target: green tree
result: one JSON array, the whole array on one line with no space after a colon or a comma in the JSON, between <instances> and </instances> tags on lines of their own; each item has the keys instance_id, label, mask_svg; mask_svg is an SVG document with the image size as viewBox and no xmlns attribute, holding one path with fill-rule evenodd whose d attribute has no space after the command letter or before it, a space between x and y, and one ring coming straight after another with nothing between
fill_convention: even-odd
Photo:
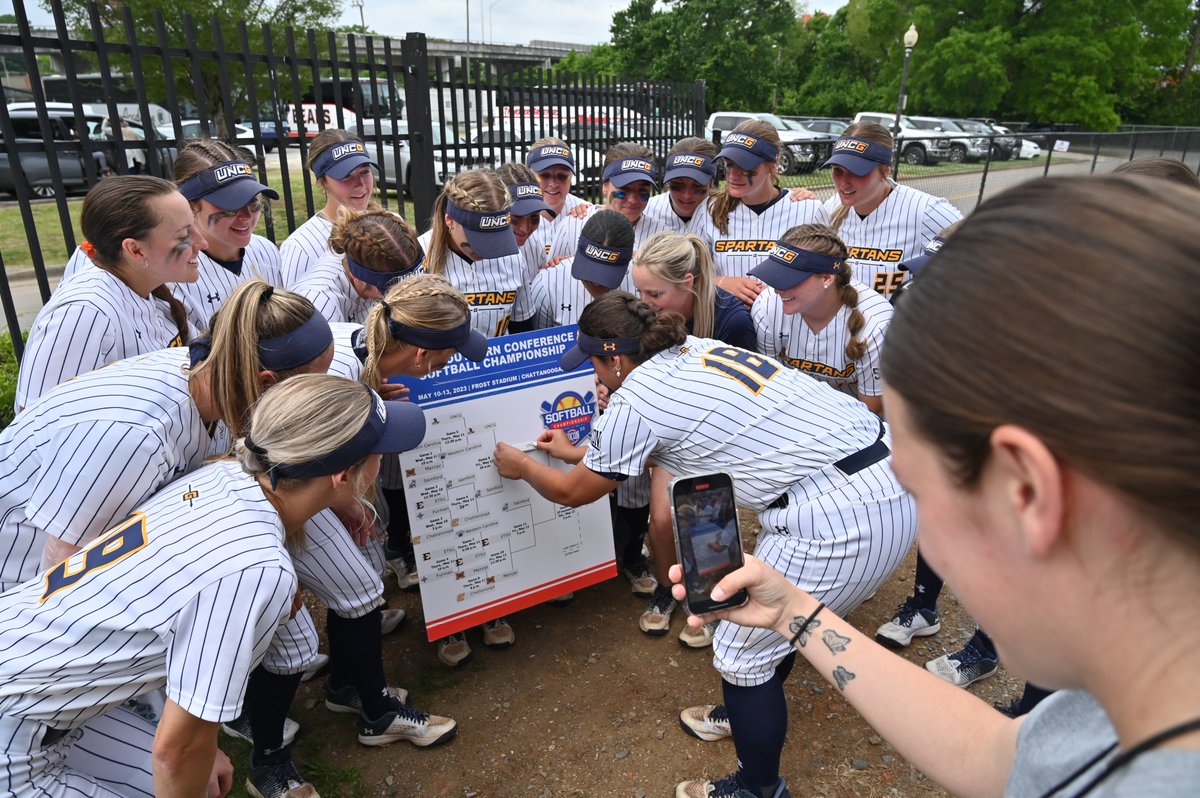
<instances>
[{"instance_id":1,"label":"green tree","mask_svg":"<svg viewBox=\"0 0 1200 798\"><path fill-rule=\"evenodd\" d=\"M239 22L246 23L251 52L264 52L262 25L268 25L274 53L286 52L286 30L289 26L297 31L297 47L307 49L301 31L310 28L327 30L329 21L340 17L341 0L306 0L302 3L285 0L263 0L249 4L238 0L102 0L100 7L101 22L108 40L123 40L123 9L128 8L132 15L136 40L144 45L157 42L155 13L161 11L170 47L183 47L188 41L183 17L189 14L194 22L195 46L202 50L212 49L216 44L215 27L225 51L240 52ZM226 135L235 116L259 111L248 107L247 79L236 58L231 60L229 85L231 106L227 107L223 94L217 61L201 60L199 88L194 80L188 60L176 58L172 61L177 96L197 102L201 88L208 112L219 133ZM113 54L108 58L113 68L142 82L151 98L165 97L165 75L162 65L143 60L141 72L135 75L131 57ZM69 26L76 31L91 31L87 0L40 0L46 10L61 3ZM270 99L268 75L264 65L254 65L254 83L259 103ZM318 46L323 47L323 37L318 37Z\"/></svg>"},{"instance_id":2,"label":"green tree","mask_svg":"<svg viewBox=\"0 0 1200 798\"><path fill-rule=\"evenodd\" d=\"M620 64L616 48L609 44L605 43L594 46L589 52L585 53L573 50L556 64L555 68L561 71L596 75L615 76L620 75Z\"/></svg>"}]
</instances>

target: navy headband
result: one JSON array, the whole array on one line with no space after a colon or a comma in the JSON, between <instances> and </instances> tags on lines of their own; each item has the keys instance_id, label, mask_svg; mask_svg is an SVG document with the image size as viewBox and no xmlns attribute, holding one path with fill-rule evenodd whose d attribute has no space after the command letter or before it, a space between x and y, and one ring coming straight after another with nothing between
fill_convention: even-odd
<instances>
[{"instance_id":1,"label":"navy headband","mask_svg":"<svg viewBox=\"0 0 1200 798\"><path fill-rule=\"evenodd\" d=\"M397 341L414 345L428 350L457 349L468 340L472 327L470 317L456 327L445 329L436 329L416 327L403 324L387 316L387 324L390 336Z\"/></svg>"},{"instance_id":2,"label":"navy headband","mask_svg":"<svg viewBox=\"0 0 1200 798\"><path fill-rule=\"evenodd\" d=\"M641 351L642 343L640 338L596 338L580 332L577 337L576 346L587 355L608 356L627 354L636 354Z\"/></svg>"},{"instance_id":3,"label":"navy headband","mask_svg":"<svg viewBox=\"0 0 1200 798\"><path fill-rule=\"evenodd\" d=\"M235 210L243 207L260 193L265 194L272 199L279 199L279 194L268 186L259 183L249 163L243 160L234 160L220 163L207 167L181 183L177 188L185 198L191 202L205 197L216 206L224 210Z\"/></svg>"},{"instance_id":4,"label":"navy headband","mask_svg":"<svg viewBox=\"0 0 1200 798\"><path fill-rule=\"evenodd\" d=\"M351 274L356 278L375 287L384 293L393 284L419 271L423 265L424 259L424 254L419 255L416 262L403 269L389 272L381 272L373 270L361 264L352 258L347 251L344 256L348 268Z\"/></svg>"},{"instance_id":5,"label":"navy headband","mask_svg":"<svg viewBox=\"0 0 1200 798\"><path fill-rule=\"evenodd\" d=\"M733 158L743 169L748 167L738 158L739 154L743 158L748 154L761 161L775 162L778 156L778 148L772 143L762 138L735 131L728 134L722 142L722 146L718 157L725 158Z\"/></svg>"},{"instance_id":6,"label":"navy headband","mask_svg":"<svg viewBox=\"0 0 1200 798\"><path fill-rule=\"evenodd\" d=\"M641 158L620 158L612 161L603 168L602 181L611 181L615 185L622 188L635 182L643 181L648 182L657 187L656 172L654 162Z\"/></svg>"},{"instance_id":7,"label":"navy headband","mask_svg":"<svg viewBox=\"0 0 1200 798\"><path fill-rule=\"evenodd\" d=\"M378 164L370 158L365 144L360 140L350 139L331 146L324 150L313 160L312 171L318 178L327 175L337 180L345 179L355 168L367 163L378 168Z\"/></svg>"},{"instance_id":8,"label":"navy headband","mask_svg":"<svg viewBox=\"0 0 1200 798\"><path fill-rule=\"evenodd\" d=\"M768 260L797 271L815 273L837 274L841 272L842 260L833 256L814 252L794 246L785 242L778 241L768 253Z\"/></svg>"},{"instance_id":9,"label":"navy headband","mask_svg":"<svg viewBox=\"0 0 1200 798\"><path fill-rule=\"evenodd\" d=\"M511 223L511 214L507 209L495 212L480 213L461 208L448 199L446 206L446 211L451 217L471 230L488 233L502 231L508 229Z\"/></svg>"},{"instance_id":10,"label":"navy headband","mask_svg":"<svg viewBox=\"0 0 1200 798\"><path fill-rule=\"evenodd\" d=\"M270 339L261 339L258 343L259 362L263 369L278 372L286 371L308 363L325 352L333 342L333 334L325 317L315 309L309 319L296 329L282 336Z\"/></svg>"}]
</instances>

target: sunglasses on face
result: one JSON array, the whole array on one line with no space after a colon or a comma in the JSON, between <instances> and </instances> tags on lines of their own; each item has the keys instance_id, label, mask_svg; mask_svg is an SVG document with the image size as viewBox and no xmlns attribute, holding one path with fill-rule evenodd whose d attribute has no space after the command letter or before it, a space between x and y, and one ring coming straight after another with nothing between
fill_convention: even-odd
<instances>
[{"instance_id":1,"label":"sunglasses on face","mask_svg":"<svg viewBox=\"0 0 1200 798\"><path fill-rule=\"evenodd\" d=\"M250 214L255 214L261 212L263 205L261 198L256 198L239 209L231 210L221 210L214 214L218 219L230 219L234 218L244 211Z\"/></svg>"},{"instance_id":2,"label":"sunglasses on face","mask_svg":"<svg viewBox=\"0 0 1200 798\"><path fill-rule=\"evenodd\" d=\"M628 198L640 199L643 202L648 202L651 196L651 192L647 190L642 190L635 193L617 189L611 192L611 197L618 200L624 200Z\"/></svg>"}]
</instances>

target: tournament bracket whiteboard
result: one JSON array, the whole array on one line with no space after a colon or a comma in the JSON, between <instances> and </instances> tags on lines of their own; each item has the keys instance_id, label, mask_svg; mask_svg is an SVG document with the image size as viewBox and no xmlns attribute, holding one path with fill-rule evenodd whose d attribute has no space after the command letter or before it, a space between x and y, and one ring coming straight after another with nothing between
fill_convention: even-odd
<instances>
[{"instance_id":1,"label":"tournament bracket whiteboard","mask_svg":"<svg viewBox=\"0 0 1200 798\"><path fill-rule=\"evenodd\" d=\"M518 446L534 441L544 429L561 428L575 441L586 441L596 410L594 375L587 367L565 374L559 367L560 356L574 344L577 327L569 326L490 339L487 359L477 365L457 355L439 373L421 380L402 379L426 414L426 434L422 445L400 457L428 637L431 641L616 576L610 509L606 498L578 509L550 503L525 482L502 479L492 459L498 440ZM565 470L566 465L534 449L530 456Z\"/></svg>"}]
</instances>

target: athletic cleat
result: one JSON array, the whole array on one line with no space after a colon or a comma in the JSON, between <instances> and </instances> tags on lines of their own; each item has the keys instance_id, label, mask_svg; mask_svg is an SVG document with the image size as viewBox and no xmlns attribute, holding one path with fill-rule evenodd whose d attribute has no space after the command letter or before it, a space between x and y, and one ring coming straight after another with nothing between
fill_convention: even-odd
<instances>
[{"instance_id":1,"label":"athletic cleat","mask_svg":"<svg viewBox=\"0 0 1200 798\"><path fill-rule=\"evenodd\" d=\"M633 595L650 598L659 584L652 574L646 561L644 559L634 565L627 568L623 568L622 572L630 582Z\"/></svg>"},{"instance_id":2,"label":"athletic cleat","mask_svg":"<svg viewBox=\"0 0 1200 798\"><path fill-rule=\"evenodd\" d=\"M456 633L441 639L437 644L437 654L442 663L450 667L454 667L470 659L473 653L469 644L462 633Z\"/></svg>"},{"instance_id":3,"label":"athletic cleat","mask_svg":"<svg viewBox=\"0 0 1200 798\"><path fill-rule=\"evenodd\" d=\"M406 611L403 609L384 609L381 613L381 635L387 635L393 632L403 623L406 618Z\"/></svg>"},{"instance_id":4,"label":"athletic cleat","mask_svg":"<svg viewBox=\"0 0 1200 798\"><path fill-rule=\"evenodd\" d=\"M573 602L574 596L574 592L568 592L552 599L550 599L548 603L553 606L565 606Z\"/></svg>"},{"instance_id":5,"label":"athletic cleat","mask_svg":"<svg viewBox=\"0 0 1200 798\"><path fill-rule=\"evenodd\" d=\"M653 636L663 636L669 631L672 613L677 604L671 595L669 589L659 584L656 588L647 608L642 614L639 620L639 626L644 633Z\"/></svg>"},{"instance_id":6,"label":"athletic cleat","mask_svg":"<svg viewBox=\"0 0 1200 798\"><path fill-rule=\"evenodd\" d=\"M247 712L243 713L233 720L221 724L221 729L226 735L243 740L253 745L253 739L250 721ZM285 718L283 733L283 745L288 746L293 743L300 728L298 722L290 718Z\"/></svg>"},{"instance_id":7,"label":"athletic cleat","mask_svg":"<svg viewBox=\"0 0 1200 798\"><path fill-rule=\"evenodd\" d=\"M515 633L504 617L484 623L482 627L485 646L493 648L506 648L512 646L515 642Z\"/></svg>"},{"instance_id":8,"label":"athletic cleat","mask_svg":"<svg viewBox=\"0 0 1200 798\"><path fill-rule=\"evenodd\" d=\"M380 746L403 740L410 742L419 747L428 747L442 743L453 737L457 730L456 722L449 718L432 715L417 710L406 704L401 704L396 711L387 713L376 721L371 721L360 715L358 739L360 743L370 746Z\"/></svg>"},{"instance_id":9,"label":"athletic cleat","mask_svg":"<svg viewBox=\"0 0 1200 798\"><path fill-rule=\"evenodd\" d=\"M713 621L694 628L686 623L680 633L678 639L681 646L695 649L711 647L717 623Z\"/></svg>"},{"instance_id":10,"label":"athletic cleat","mask_svg":"<svg viewBox=\"0 0 1200 798\"><path fill-rule=\"evenodd\" d=\"M683 782L676 786L675 798L759 798L759 792L741 786L737 779L736 774L731 774L716 781L698 780ZM772 791L766 794L767 798L791 798L784 779L780 777Z\"/></svg>"},{"instance_id":11,"label":"athletic cleat","mask_svg":"<svg viewBox=\"0 0 1200 798\"><path fill-rule=\"evenodd\" d=\"M914 637L933 635L941 629L936 608L932 610L918 606L914 597L908 597L897 609L893 618L878 628L875 634L876 641L888 648L897 649L909 645Z\"/></svg>"},{"instance_id":12,"label":"athletic cleat","mask_svg":"<svg viewBox=\"0 0 1200 798\"><path fill-rule=\"evenodd\" d=\"M926 663L925 668L941 678L959 687L966 687L992 675L999 669L999 658L983 656L976 647L968 643L962 650L937 658Z\"/></svg>"},{"instance_id":13,"label":"athletic cleat","mask_svg":"<svg viewBox=\"0 0 1200 798\"><path fill-rule=\"evenodd\" d=\"M332 688L327 678L325 685L325 707L332 712L343 714L360 714L362 710L362 704L356 688L352 685L348 685L338 688ZM388 694L403 704L408 698L408 691L403 688L387 687Z\"/></svg>"},{"instance_id":14,"label":"athletic cleat","mask_svg":"<svg viewBox=\"0 0 1200 798\"><path fill-rule=\"evenodd\" d=\"M728 713L724 705L701 705L687 708L681 711L679 718L680 725L686 733L704 741L714 741L732 736Z\"/></svg>"},{"instance_id":15,"label":"athletic cleat","mask_svg":"<svg viewBox=\"0 0 1200 798\"><path fill-rule=\"evenodd\" d=\"M317 790L300 775L289 755L284 761L267 764L251 769L246 782L246 788L249 794L257 798L320 798Z\"/></svg>"},{"instance_id":16,"label":"athletic cleat","mask_svg":"<svg viewBox=\"0 0 1200 798\"><path fill-rule=\"evenodd\" d=\"M399 589L405 591L409 591L419 588L420 580L415 566L402 557L387 559L387 569L395 575Z\"/></svg>"},{"instance_id":17,"label":"athletic cleat","mask_svg":"<svg viewBox=\"0 0 1200 798\"><path fill-rule=\"evenodd\" d=\"M302 676L302 682L307 682L318 676L323 675L328 669L330 662L329 655L318 653L312 662L306 668Z\"/></svg>"}]
</instances>

